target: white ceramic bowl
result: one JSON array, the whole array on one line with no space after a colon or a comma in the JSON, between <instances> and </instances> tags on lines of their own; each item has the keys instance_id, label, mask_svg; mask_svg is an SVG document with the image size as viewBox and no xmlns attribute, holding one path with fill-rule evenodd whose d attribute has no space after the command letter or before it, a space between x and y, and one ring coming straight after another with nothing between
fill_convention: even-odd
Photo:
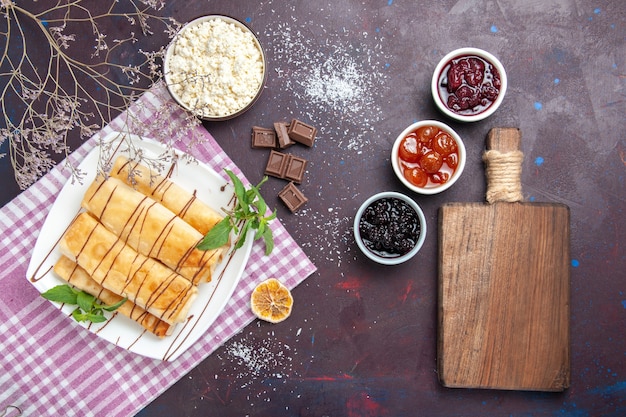
<instances>
[{"instance_id":1,"label":"white ceramic bowl","mask_svg":"<svg viewBox=\"0 0 626 417\"><path fill-rule=\"evenodd\" d=\"M394 172L400 181L409 189L417 193L429 195L436 194L446 190L454 184L461 175L464 169L466 161L466 152L464 144L459 135L451 128L447 125L441 122L433 120L424 120L412 124L399 134L393 145L391 153L391 161ZM404 167L402 162L400 162L399 155L400 146L403 139L408 135L420 128L426 126L433 126L441 131L445 131L453 138L456 143L457 147L458 160L457 165L447 181L441 184L436 184L431 181L423 187L418 186L410 182L404 175ZM444 162L443 170L451 171Z\"/></svg>"},{"instance_id":2,"label":"white ceramic bowl","mask_svg":"<svg viewBox=\"0 0 626 417\"><path fill-rule=\"evenodd\" d=\"M395 265L400 264L410 259L418 253L422 246L425 240L427 231L426 220L422 210L415 201L402 193L394 192L381 192L370 197L362 203L356 213L353 226L355 241L362 252L370 259L380 264L387 265ZM366 247L360 232L359 224L366 208L376 201L385 198L396 198L408 204L416 212L420 226L420 233L414 247L407 253L403 255L395 257L387 257L381 256Z\"/></svg>"},{"instance_id":3,"label":"white ceramic bowl","mask_svg":"<svg viewBox=\"0 0 626 417\"><path fill-rule=\"evenodd\" d=\"M507 77L505 69L501 63L495 56L488 52L477 48L467 47L454 50L443 57L436 67L433 74L431 85L432 96L437 106L445 115L456 120L464 122L473 122L485 119L495 112L503 101L507 88ZM491 65L498 72L500 83L499 91L495 99L483 97L480 104L470 109L454 109L448 106L448 96L450 93L447 88L449 82L447 75L452 62L459 62L458 60L470 57L477 57L484 62ZM489 69L489 65L485 65L482 87L472 86L466 82L467 78L462 76L462 81L455 77L455 87L462 83L465 92L473 90L490 89L489 84L493 85L492 81L495 77L495 72ZM457 89L453 91L456 94L461 89ZM477 81L472 83L478 85Z\"/></svg>"},{"instance_id":4,"label":"white ceramic bowl","mask_svg":"<svg viewBox=\"0 0 626 417\"><path fill-rule=\"evenodd\" d=\"M169 92L179 105L203 120L212 121L228 120L240 115L252 107L261 94L266 81L267 73L265 53L257 37L252 30L239 20L224 15L206 15L186 23L172 40L166 51L163 64L164 79ZM207 31L207 23L216 20L232 25L242 32L234 31L230 26ZM233 53L234 48L247 48ZM220 82L214 82L219 77ZM240 33L245 34L243 39Z\"/></svg>"}]
</instances>

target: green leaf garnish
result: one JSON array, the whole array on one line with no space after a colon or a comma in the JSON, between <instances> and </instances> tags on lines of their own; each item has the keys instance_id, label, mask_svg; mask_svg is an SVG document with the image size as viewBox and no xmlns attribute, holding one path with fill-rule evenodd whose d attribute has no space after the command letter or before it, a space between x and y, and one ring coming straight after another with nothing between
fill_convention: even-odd
<instances>
[{"instance_id":1,"label":"green leaf garnish","mask_svg":"<svg viewBox=\"0 0 626 417\"><path fill-rule=\"evenodd\" d=\"M78 292L72 287L68 285L58 285L54 287L41 294L41 296L51 301L72 305L77 304L77 296Z\"/></svg>"},{"instance_id":2,"label":"green leaf garnish","mask_svg":"<svg viewBox=\"0 0 626 417\"><path fill-rule=\"evenodd\" d=\"M77 294L77 303L80 309L81 309L88 312L89 311L94 307L95 299L96 301L95 297L90 294L86 293L82 291Z\"/></svg>"},{"instance_id":3,"label":"green leaf garnish","mask_svg":"<svg viewBox=\"0 0 626 417\"><path fill-rule=\"evenodd\" d=\"M41 294L42 297L51 301L71 305L77 305L77 307L72 313L72 317L78 322L89 321L93 323L101 323L108 319L104 316L103 309L110 312L114 311L126 302L128 298L125 298L111 306L99 304L97 298L83 291L78 290L68 284L63 285L58 285L48 290Z\"/></svg>"},{"instance_id":4,"label":"green leaf garnish","mask_svg":"<svg viewBox=\"0 0 626 417\"><path fill-rule=\"evenodd\" d=\"M233 182L236 199L236 203L233 210L225 210L227 216L207 233L197 247L201 250L210 250L218 248L226 244L232 230L240 236L235 244L235 250L243 246L249 230L256 230L254 240L262 238L265 244L265 254L268 255L272 252L274 245L272 230L269 226L269 222L276 218L276 210L266 217L265 214L268 207L259 190L260 186L269 179L266 175L257 186L251 186L247 190L239 178L231 170L224 170Z\"/></svg>"},{"instance_id":5,"label":"green leaf garnish","mask_svg":"<svg viewBox=\"0 0 626 417\"><path fill-rule=\"evenodd\" d=\"M203 250L210 250L215 249L224 245L228 242L229 235L232 228L229 217L225 217L223 220L218 223L206 234L202 240L197 246L198 249Z\"/></svg>"},{"instance_id":6,"label":"green leaf garnish","mask_svg":"<svg viewBox=\"0 0 626 417\"><path fill-rule=\"evenodd\" d=\"M123 299L119 301L119 302L112 305L106 306L108 305L103 305L100 307L104 310L111 312L115 311L117 309L123 305L127 300L127 298L123 298Z\"/></svg>"},{"instance_id":7,"label":"green leaf garnish","mask_svg":"<svg viewBox=\"0 0 626 417\"><path fill-rule=\"evenodd\" d=\"M272 231L268 226L268 229L267 227L262 235L266 245L266 254L268 254L272 252L274 247L274 242L272 232Z\"/></svg>"}]
</instances>

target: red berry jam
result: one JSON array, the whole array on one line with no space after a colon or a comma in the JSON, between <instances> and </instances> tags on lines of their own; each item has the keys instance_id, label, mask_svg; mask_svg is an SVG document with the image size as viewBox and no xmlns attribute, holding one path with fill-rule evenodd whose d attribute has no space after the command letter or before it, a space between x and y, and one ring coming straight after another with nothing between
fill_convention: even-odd
<instances>
[{"instance_id":1,"label":"red berry jam","mask_svg":"<svg viewBox=\"0 0 626 417\"><path fill-rule=\"evenodd\" d=\"M434 187L446 183L453 175L458 165L459 158L458 144L451 134L437 126L427 125L418 128L407 134L401 141L398 150L398 160L404 176L411 184L422 188Z\"/></svg>"},{"instance_id":2,"label":"red berry jam","mask_svg":"<svg viewBox=\"0 0 626 417\"><path fill-rule=\"evenodd\" d=\"M454 58L444 66L439 77L438 86L438 92L441 99L448 109L457 114L469 116L479 114L487 110L496 100L500 92L501 84L500 74L495 66L481 57L473 55L469 55Z\"/></svg>"}]
</instances>

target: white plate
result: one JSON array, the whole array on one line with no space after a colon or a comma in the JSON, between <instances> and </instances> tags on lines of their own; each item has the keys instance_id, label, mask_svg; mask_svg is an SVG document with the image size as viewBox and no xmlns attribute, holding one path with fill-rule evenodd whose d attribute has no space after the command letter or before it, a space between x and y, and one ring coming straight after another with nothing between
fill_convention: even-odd
<instances>
[{"instance_id":1,"label":"white plate","mask_svg":"<svg viewBox=\"0 0 626 417\"><path fill-rule=\"evenodd\" d=\"M214 322L230 298L244 270L250 254L253 240L249 237L238 251L230 250L216 269L211 282L199 286L199 293L190 310L188 321L177 326L173 334L162 339L145 330L137 323L121 314L113 314L111 319L102 324L77 323L70 315L75 306L52 303L68 315L67 321L79 325L102 338L120 347L144 356L170 361L175 359L198 340ZM61 255L58 246L58 242L73 219L81 210L80 204L86 190L96 176L100 147L95 147L78 166L86 174L82 183L68 181L58 195L39 234L27 272L27 278L41 293L64 282L51 269ZM231 184L202 162L187 163L178 158L179 162L171 177L174 182L191 192L195 190L198 198L219 212L225 207L231 207L234 190ZM124 135L146 156L156 157L165 153L167 149L160 143L140 137L115 132L105 137L104 142L116 142ZM184 154L179 151L175 151L180 157Z\"/></svg>"}]
</instances>

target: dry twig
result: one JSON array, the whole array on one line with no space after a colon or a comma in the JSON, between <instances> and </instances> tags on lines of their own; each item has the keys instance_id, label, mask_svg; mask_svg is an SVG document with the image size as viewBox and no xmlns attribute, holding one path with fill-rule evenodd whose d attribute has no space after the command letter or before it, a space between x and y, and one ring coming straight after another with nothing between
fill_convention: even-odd
<instances>
[{"instance_id":1,"label":"dry twig","mask_svg":"<svg viewBox=\"0 0 626 417\"><path fill-rule=\"evenodd\" d=\"M180 24L173 19L156 14L165 6L164 0L130 0L123 2L112 0L89 2L81 0L57 0L55 4L42 10L34 10L38 4L32 1L28 7L14 0L0 0L0 94L1 116L0 121L0 149L5 150L1 157L9 156L19 186L24 190L71 152L68 139L71 132L78 132L80 139L88 138L125 110L143 93L162 77L161 66L165 45L162 41L156 50L143 50L141 41L153 34L156 26L170 40L180 28ZM81 179L82 173L70 165L73 179ZM74 51L91 47L91 56L82 60L87 54ZM116 33L105 33L101 27L105 26ZM90 33L92 41L87 40Z\"/></svg>"}]
</instances>

